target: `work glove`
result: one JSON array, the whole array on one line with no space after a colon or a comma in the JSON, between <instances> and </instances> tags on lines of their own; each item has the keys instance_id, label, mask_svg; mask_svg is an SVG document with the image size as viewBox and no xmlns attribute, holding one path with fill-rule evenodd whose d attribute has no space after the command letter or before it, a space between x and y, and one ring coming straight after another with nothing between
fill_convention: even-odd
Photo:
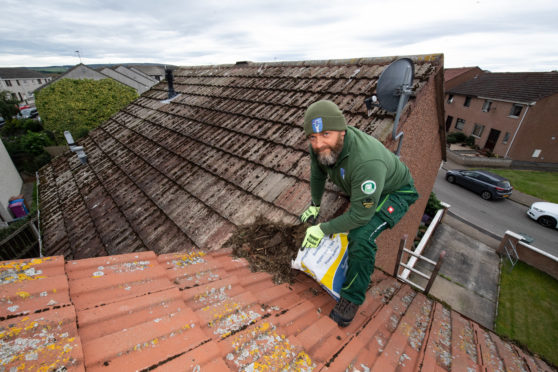
<instances>
[{"instance_id":1,"label":"work glove","mask_svg":"<svg viewBox=\"0 0 558 372\"><path fill-rule=\"evenodd\" d=\"M301 216L300 218L303 223L310 222L308 223L314 224L316 220L319 213L320 207L316 206L312 203L304 212Z\"/></svg>"},{"instance_id":2,"label":"work glove","mask_svg":"<svg viewBox=\"0 0 558 372\"><path fill-rule=\"evenodd\" d=\"M315 248L317 247L324 236L325 235L321 229L319 224L310 227L306 230L306 234L302 244L302 249L309 248Z\"/></svg>"}]
</instances>

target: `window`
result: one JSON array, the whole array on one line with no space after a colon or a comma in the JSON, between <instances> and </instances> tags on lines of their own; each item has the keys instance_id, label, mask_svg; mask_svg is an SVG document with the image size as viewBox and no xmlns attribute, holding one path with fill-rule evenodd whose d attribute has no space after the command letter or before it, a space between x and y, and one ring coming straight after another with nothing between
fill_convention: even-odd
<instances>
[{"instance_id":1,"label":"window","mask_svg":"<svg viewBox=\"0 0 558 372\"><path fill-rule=\"evenodd\" d=\"M37 79L38 84L41 84L41 79Z\"/></svg>"},{"instance_id":2,"label":"window","mask_svg":"<svg viewBox=\"0 0 558 372\"><path fill-rule=\"evenodd\" d=\"M21 93L18 92L19 97L19 101L23 101L23 97L22 97Z\"/></svg>"},{"instance_id":3,"label":"window","mask_svg":"<svg viewBox=\"0 0 558 372\"><path fill-rule=\"evenodd\" d=\"M522 109L523 106L518 104L514 104L512 107L510 114L510 116L518 117L521 113Z\"/></svg>"},{"instance_id":4,"label":"window","mask_svg":"<svg viewBox=\"0 0 558 372\"><path fill-rule=\"evenodd\" d=\"M470 96L466 96L464 103L464 104L465 107L469 107L471 102L471 98L473 97Z\"/></svg>"},{"instance_id":5,"label":"window","mask_svg":"<svg viewBox=\"0 0 558 372\"><path fill-rule=\"evenodd\" d=\"M12 85L11 81L9 80L4 81L6 82L6 86L11 87Z\"/></svg>"},{"instance_id":6,"label":"window","mask_svg":"<svg viewBox=\"0 0 558 372\"><path fill-rule=\"evenodd\" d=\"M20 86L21 85L19 81L20 80L16 80L17 85Z\"/></svg>"},{"instance_id":7,"label":"window","mask_svg":"<svg viewBox=\"0 0 558 372\"><path fill-rule=\"evenodd\" d=\"M474 128L472 135L476 137L481 137L482 134L485 127L484 125L476 124L475 123Z\"/></svg>"},{"instance_id":8,"label":"window","mask_svg":"<svg viewBox=\"0 0 558 372\"><path fill-rule=\"evenodd\" d=\"M465 120L460 118L458 118L455 125L455 128L459 130L463 130L463 128L465 124Z\"/></svg>"},{"instance_id":9,"label":"window","mask_svg":"<svg viewBox=\"0 0 558 372\"><path fill-rule=\"evenodd\" d=\"M483 103L482 111L485 112L489 112L492 104L492 102L488 100L485 100L484 105Z\"/></svg>"},{"instance_id":10,"label":"window","mask_svg":"<svg viewBox=\"0 0 558 372\"><path fill-rule=\"evenodd\" d=\"M505 144L507 144L508 140L509 142L510 133L508 132L506 132L504 136L503 141L502 143Z\"/></svg>"},{"instance_id":11,"label":"window","mask_svg":"<svg viewBox=\"0 0 558 372\"><path fill-rule=\"evenodd\" d=\"M453 103L454 99L454 95L453 94L449 94L448 96L447 103Z\"/></svg>"}]
</instances>

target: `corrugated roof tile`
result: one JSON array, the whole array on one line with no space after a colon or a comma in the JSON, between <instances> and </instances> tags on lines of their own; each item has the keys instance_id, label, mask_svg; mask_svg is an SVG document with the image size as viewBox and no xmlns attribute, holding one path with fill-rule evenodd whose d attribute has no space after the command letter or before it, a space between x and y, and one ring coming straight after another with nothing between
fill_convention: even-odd
<instances>
[{"instance_id":1,"label":"corrugated roof tile","mask_svg":"<svg viewBox=\"0 0 558 372\"><path fill-rule=\"evenodd\" d=\"M0 323L4 367L50 366L55 369L63 365L67 370L130 369L180 370L189 368L208 370L275 368L293 370L424 370L556 370L534 356L426 297L378 270L373 274L371 287L353 322L346 328L340 328L327 316L335 301L306 275L299 273L291 284L273 284L268 273L251 273L246 260L232 258L230 248L209 253L196 251L159 255L149 252L71 261L62 266L62 257L45 258L43 263L35 262L35 269L44 268L45 279L35 279L35 284L60 276L61 269L68 278L70 301L58 309L51 308L35 314L15 316ZM5 287L11 293L19 289L14 287ZM136 282L145 287L137 291Z\"/></svg>"}]
</instances>

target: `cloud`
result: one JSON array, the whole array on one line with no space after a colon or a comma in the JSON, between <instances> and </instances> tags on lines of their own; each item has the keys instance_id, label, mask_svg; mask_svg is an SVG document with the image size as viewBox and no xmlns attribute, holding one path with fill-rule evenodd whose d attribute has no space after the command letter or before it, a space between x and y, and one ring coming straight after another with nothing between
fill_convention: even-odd
<instances>
[{"instance_id":1,"label":"cloud","mask_svg":"<svg viewBox=\"0 0 558 372\"><path fill-rule=\"evenodd\" d=\"M265 2L254 0L163 1L53 0L48 1L30 0L23 6L18 0L3 0L3 20L0 27L3 36L0 42L0 66L39 66L47 64L74 64L79 62L74 51L79 49L84 63L158 62L184 65L232 63L239 60L263 61L348 58L411 54L445 53L446 66L478 65L483 68L503 69L510 68L556 69L558 50L555 42L558 32L555 16L558 12L558 3L551 0L532 0L525 2L514 0L462 0L450 3L440 0L396 0L388 2L377 0L332 0L327 2L311 0L270 0Z\"/></svg>"}]
</instances>

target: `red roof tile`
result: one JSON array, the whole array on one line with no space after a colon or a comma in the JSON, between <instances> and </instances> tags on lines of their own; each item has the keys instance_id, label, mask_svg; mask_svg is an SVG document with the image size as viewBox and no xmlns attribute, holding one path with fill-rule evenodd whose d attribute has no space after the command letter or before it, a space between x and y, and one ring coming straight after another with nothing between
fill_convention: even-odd
<instances>
[{"instance_id":1,"label":"red roof tile","mask_svg":"<svg viewBox=\"0 0 558 372\"><path fill-rule=\"evenodd\" d=\"M155 256L152 252L70 261L63 267L61 257L39 259L26 263L5 262L0 264L3 294L7 299L16 297L25 276L41 271L44 278L28 281L39 288L57 278L65 278L71 299L57 308L43 308L42 303L28 302L26 306L27 315L20 313L0 322L1 366L5 368L88 370L191 370L287 369L292 370L360 370L389 371L393 370L454 371L464 370L557 371L554 367L458 314L379 271L374 272L371 287L353 322L346 328L340 328L327 316L335 301L306 275L299 273L292 284L274 285L268 273L252 273L244 260L231 258L229 249L210 253L196 251ZM14 277L14 270L27 270L27 274Z\"/></svg>"}]
</instances>

